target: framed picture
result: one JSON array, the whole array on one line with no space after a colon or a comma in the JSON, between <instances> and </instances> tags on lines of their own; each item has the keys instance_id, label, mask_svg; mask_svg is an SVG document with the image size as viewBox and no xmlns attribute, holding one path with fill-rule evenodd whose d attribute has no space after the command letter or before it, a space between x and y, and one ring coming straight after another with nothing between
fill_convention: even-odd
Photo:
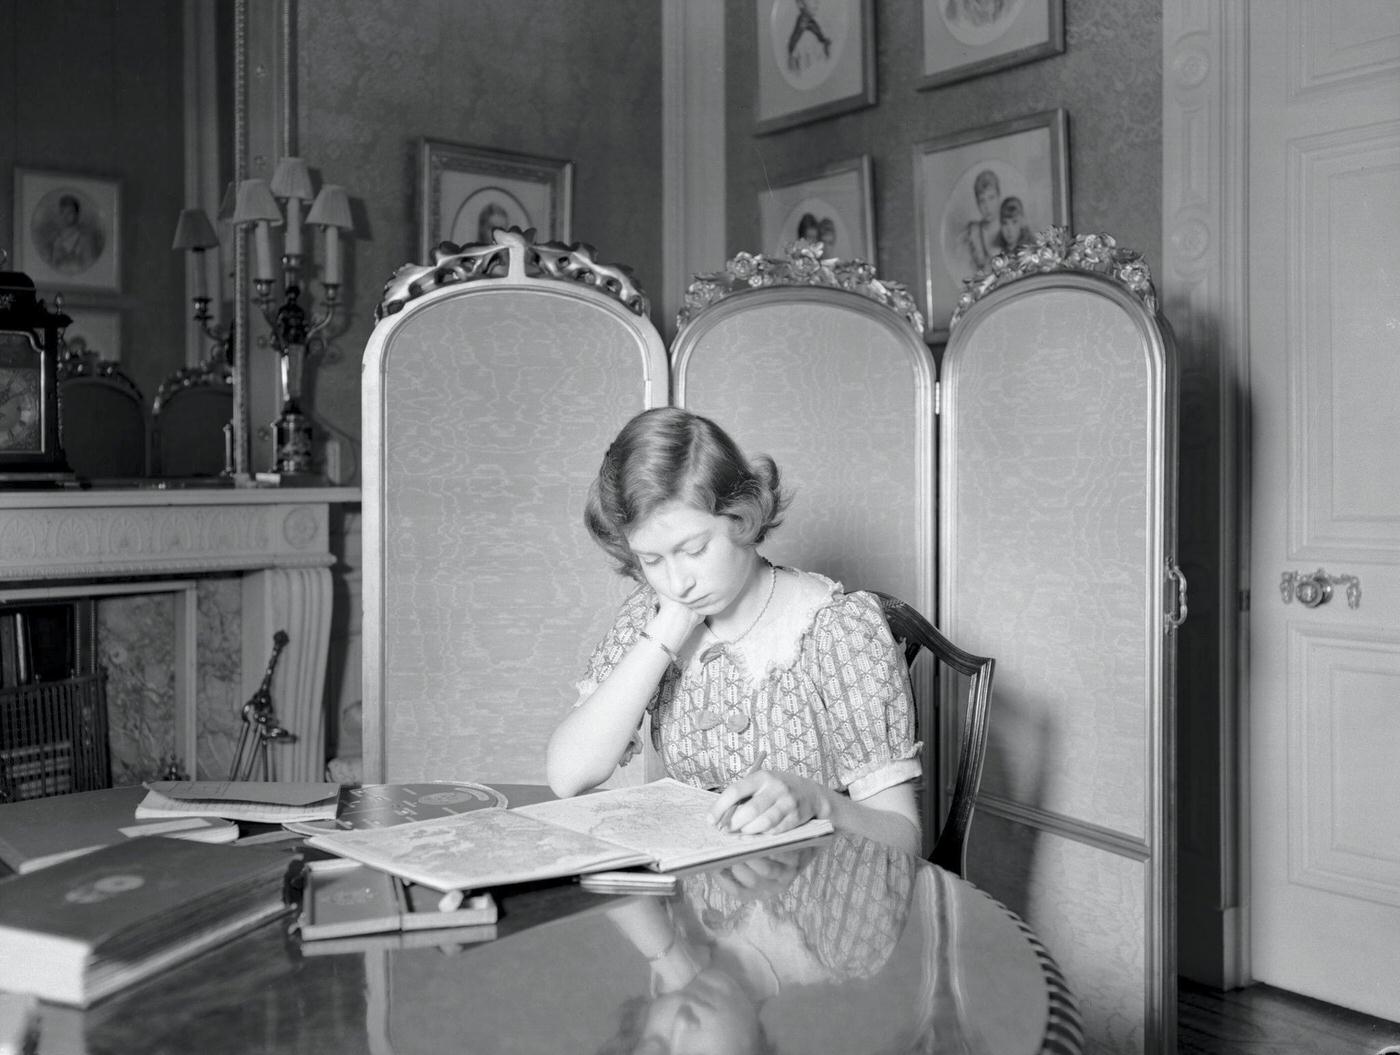
<instances>
[{"instance_id":1,"label":"framed picture","mask_svg":"<svg viewBox=\"0 0 1400 1055\"><path fill-rule=\"evenodd\" d=\"M826 255L847 259L859 259L872 263L876 261L870 156L864 155L856 159L834 163L817 173L775 185L759 193L762 253L780 255L787 245L800 238L823 242Z\"/></svg>"},{"instance_id":2,"label":"framed picture","mask_svg":"<svg viewBox=\"0 0 1400 1055\"><path fill-rule=\"evenodd\" d=\"M916 225L920 241L926 316L932 336L945 335L964 282L985 267L996 254L1010 252L1050 224L1070 226L1067 156L1067 115L1059 109L931 139L914 147Z\"/></svg>"},{"instance_id":3,"label":"framed picture","mask_svg":"<svg viewBox=\"0 0 1400 1055\"><path fill-rule=\"evenodd\" d=\"M573 162L532 156L424 139L420 141L420 260L427 261L432 248L444 241L462 244L491 241L491 231L498 227L534 228L539 241L570 242Z\"/></svg>"},{"instance_id":4,"label":"framed picture","mask_svg":"<svg viewBox=\"0 0 1400 1055\"><path fill-rule=\"evenodd\" d=\"M927 89L1064 52L1063 0L922 0L923 66L919 88Z\"/></svg>"},{"instance_id":5,"label":"framed picture","mask_svg":"<svg viewBox=\"0 0 1400 1055\"><path fill-rule=\"evenodd\" d=\"M755 0L757 27L757 70L756 133L763 134L874 104L876 100L873 0Z\"/></svg>"},{"instance_id":6,"label":"framed picture","mask_svg":"<svg viewBox=\"0 0 1400 1055\"><path fill-rule=\"evenodd\" d=\"M84 349L97 355L101 360L121 362L121 346L122 320L120 311L111 309L80 306L65 304L64 312L73 320L64 331L63 340L70 349L76 347L81 340Z\"/></svg>"},{"instance_id":7,"label":"framed picture","mask_svg":"<svg viewBox=\"0 0 1400 1055\"><path fill-rule=\"evenodd\" d=\"M14 214L15 267L28 274L38 287L119 292L121 247L120 184L115 180L16 168Z\"/></svg>"}]
</instances>

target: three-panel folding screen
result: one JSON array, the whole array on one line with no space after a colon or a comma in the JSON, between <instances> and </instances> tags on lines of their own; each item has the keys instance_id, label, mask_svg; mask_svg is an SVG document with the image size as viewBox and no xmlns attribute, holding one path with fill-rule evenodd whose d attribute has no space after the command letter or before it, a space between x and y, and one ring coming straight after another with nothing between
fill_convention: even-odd
<instances>
[{"instance_id":1,"label":"three-panel folding screen","mask_svg":"<svg viewBox=\"0 0 1400 1055\"><path fill-rule=\"evenodd\" d=\"M615 296L619 276L551 263L522 241L511 241L508 267L481 278L419 268L374 331L363 359L365 781L454 780L542 782L548 734L577 697L575 683L628 588L581 526L585 495L610 440L635 412L670 401L716 419L746 451L772 454L795 496L785 522L762 550L772 560L901 597L933 619L956 644L997 660L986 765L969 844L967 877L1027 919L1056 956L1081 1004L1088 1051L1172 1051L1175 990L1171 778L1173 627L1182 605L1175 563L1175 370L1169 334L1150 297L1107 274L1061 269L1004 282L972 304L955 326L939 364L912 320L874 291L808 283L729 289L692 313L668 351L636 296ZM957 692L937 692L932 671L914 670L926 769L922 804L933 832L957 751ZM641 780L645 769L634 764L616 779Z\"/></svg>"}]
</instances>

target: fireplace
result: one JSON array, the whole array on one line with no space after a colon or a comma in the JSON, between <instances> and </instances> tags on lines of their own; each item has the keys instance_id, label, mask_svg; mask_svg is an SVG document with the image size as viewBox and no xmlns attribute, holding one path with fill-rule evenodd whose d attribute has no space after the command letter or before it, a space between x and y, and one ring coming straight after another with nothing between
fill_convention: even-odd
<instances>
[{"instance_id":1,"label":"fireplace","mask_svg":"<svg viewBox=\"0 0 1400 1055\"><path fill-rule=\"evenodd\" d=\"M95 602L89 598L0 606L0 803L112 786L104 672L95 661Z\"/></svg>"},{"instance_id":2,"label":"fireplace","mask_svg":"<svg viewBox=\"0 0 1400 1055\"><path fill-rule=\"evenodd\" d=\"M0 612L22 605L97 598L96 660L110 669L106 682L92 669L109 701L110 773L118 784L149 778L149 766L129 773L123 762L134 700L160 697L161 730L145 739L176 760L191 777L225 776L218 759L198 760L202 733L200 701L211 703L237 727L239 707L261 684L274 631L286 630L290 641L278 664L271 689L280 721L298 735L282 754L278 775L287 780L322 780L326 762L326 690L332 626L331 508L357 505L359 492L345 488L171 487L161 484L145 488L0 490ZM127 634L134 622L122 614L143 595L159 595L160 638ZM211 675L228 687L229 700L209 692ZM6 712L3 729L19 731L20 711ZM41 747L28 762L37 764L57 749ZM35 747L27 716L24 746ZM358 628L358 611L345 613ZM350 683L338 676L337 692ZM47 744L72 739L60 734Z\"/></svg>"}]
</instances>

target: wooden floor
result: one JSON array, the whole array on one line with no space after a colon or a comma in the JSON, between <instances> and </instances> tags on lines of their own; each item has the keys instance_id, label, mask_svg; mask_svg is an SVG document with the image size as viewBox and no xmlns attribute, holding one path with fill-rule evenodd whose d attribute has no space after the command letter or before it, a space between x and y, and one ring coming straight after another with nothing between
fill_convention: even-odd
<instances>
[{"instance_id":1,"label":"wooden floor","mask_svg":"<svg viewBox=\"0 0 1400 1055\"><path fill-rule=\"evenodd\" d=\"M1178 1052L1187 1055L1231 1055L1257 1052L1272 1055L1372 1055L1392 1049L1400 1053L1400 1025L1263 985L1223 993L1183 979L1179 981L1178 1018Z\"/></svg>"}]
</instances>

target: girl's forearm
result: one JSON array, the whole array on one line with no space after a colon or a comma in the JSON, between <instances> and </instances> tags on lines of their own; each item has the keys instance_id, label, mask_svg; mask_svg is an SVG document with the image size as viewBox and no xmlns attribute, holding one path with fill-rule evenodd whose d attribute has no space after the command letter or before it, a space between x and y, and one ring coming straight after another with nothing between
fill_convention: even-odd
<instances>
[{"instance_id":1,"label":"girl's forearm","mask_svg":"<svg viewBox=\"0 0 1400 1055\"><path fill-rule=\"evenodd\" d=\"M837 829L861 835L916 856L921 856L922 839L912 795L897 787L870 797L877 800L884 798L890 800L871 805L870 800L854 801L844 793L828 790L830 818ZM890 792L898 793L891 797Z\"/></svg>"},{"instance_id":2,"label":"girl's forearm","mask_svg":"<svg viewBox=\"0 0 1400 1055\"><path fill-rule=\"evenodd\" d=\"M618 663L609 676L589 697L565 716L551 736L546 755L546 776L551 789L560 797L569 797L596 786L610 776L639 724L647 706L670 662L670 656L655 642L644 638L639 640Z\"/></svg>"}]
</instances>

